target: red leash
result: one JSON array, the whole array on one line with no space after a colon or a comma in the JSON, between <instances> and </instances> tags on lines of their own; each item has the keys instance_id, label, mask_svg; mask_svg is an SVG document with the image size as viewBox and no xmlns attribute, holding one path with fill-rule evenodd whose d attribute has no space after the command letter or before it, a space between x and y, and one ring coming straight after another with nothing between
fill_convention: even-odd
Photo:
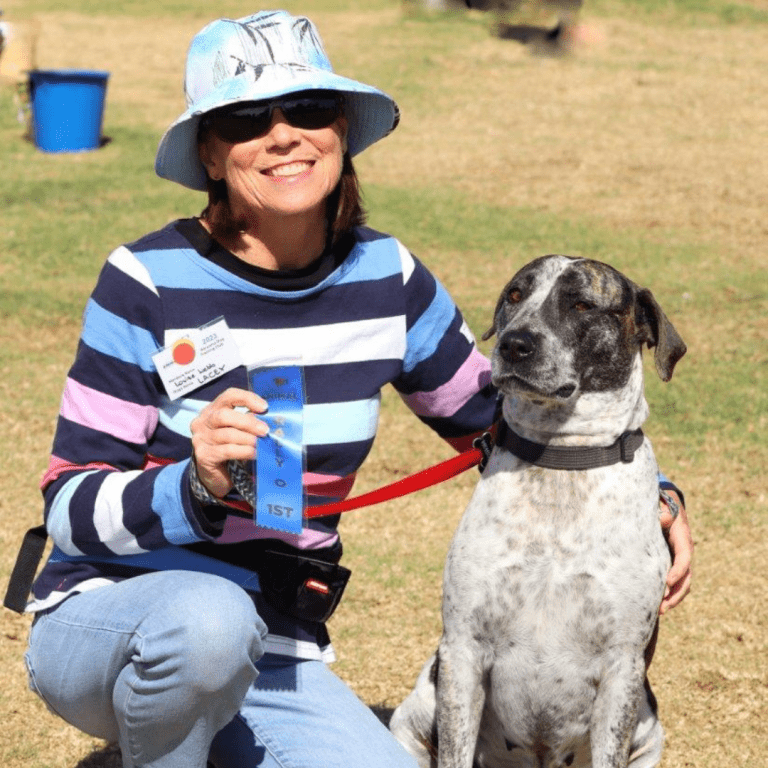
<instances>
[{"instance_id":1,"label":"red leash","mask_svg":"<svg viewBox=\"0 0 768 768\"><path fill-rule=\"evenodd\" d=\"M379 503L410 494L454 477L479 464L486 455L480 447L474 447L445 461L375 490L356 497L309 508L304 512L307 518L328 516Z\"/></svg>"}]
</instances>

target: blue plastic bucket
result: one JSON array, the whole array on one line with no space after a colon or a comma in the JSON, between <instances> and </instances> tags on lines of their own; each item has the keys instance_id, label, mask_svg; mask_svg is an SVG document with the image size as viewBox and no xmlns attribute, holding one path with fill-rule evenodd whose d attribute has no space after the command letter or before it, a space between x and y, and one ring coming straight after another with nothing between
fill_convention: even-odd
<instances>
[{"instance_id":1,"label":"blue plastic bucket","mask_svg":"<svg viewBox=\"0 0 768 768\"><path fill-rule=\"evenodd\" d=\"M35 145L44 152L75 152L97 149L100 145L108 72L77 70L32 70L30 74L30 89L33 133Z\"/></svg>"}]
</instances>

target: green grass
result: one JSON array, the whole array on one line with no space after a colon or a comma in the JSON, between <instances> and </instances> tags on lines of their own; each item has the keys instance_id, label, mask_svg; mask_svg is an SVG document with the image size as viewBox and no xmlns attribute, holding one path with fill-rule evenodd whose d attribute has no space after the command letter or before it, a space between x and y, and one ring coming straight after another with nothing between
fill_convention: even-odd
<instances>
[{"instance_id":1,"label":"green grass","mask_svg":"<svg viewBox=\"0 0 768 768\"><path fill-rule=\"evenodd\" d=\"M166 223L173 216L192 215L202 208L203 196L156 178L150 168L158 137L152 129L111 127L109 144L95 153L51 155L37 151L30 143L21 140L9 91L0 89L0 161L7 170L0 178L0 203L4 212L0 313L25 325L56 324L60 319L78 317L109 249ZM651 284L671 316L684 312L732 313L734 298L748 317L766 312L766 293L761 274L753 270L721 270L715 246L708 250L698 243L677 242L671 254L665 233L626 232L600 226L588 219L573 220L532 210L497 207L470 201L456 188L389 188L370 182L363 187L372 226L395 233L418 254L429 254L431 266L449 282L453 259L481 260L490 254L503 270L503 281L528 257L557 251L611 262L641 284ZM708 449L707 436L713 431L727 439L741 438L756 450L761 445L760 414L768 413L768 393L763 368L753 366L756 339L732 339L733 343L706 356L690 355L680 366L706 370L709 403L717 403L717 409L694 409L696 391L702 386L700 376L682 375L670 390L650 380L648 386L657 419L662 413L663 429L678 436L694 454ZM464 308L471 326L478 337L488 325L493 302L483 280L474 285L449 286L465 294ZM690 270L699 267L695 289L690 291ZM658 277L661 263L665 265L663 282Z\"/></svg>"},{"instance_id":2,"label":"green grass","mask_svg":"<svg viewBox=\"0 0 768 768\"><path fill-rule=\"evenodd\" d=\"M725 2L721 0L595 0L595 2L585 2L584 9L585 14L610 15L616 14L632 16L646 20L660 20L685 26L714 25L768 24L768 12L759 1Z\"/></svg>"}]
</instances>

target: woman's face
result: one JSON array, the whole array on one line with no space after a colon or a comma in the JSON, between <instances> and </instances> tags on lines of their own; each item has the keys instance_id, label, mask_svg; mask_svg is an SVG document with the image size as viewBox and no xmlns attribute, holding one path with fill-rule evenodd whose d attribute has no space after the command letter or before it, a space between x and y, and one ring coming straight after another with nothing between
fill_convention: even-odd
<instances>
[{"instance_id":1,"label":"woman's face","mask_svg":"<svg viewBox=\"0 0 768 768\"><path fill-rule=\"evenodd\" d=\"M325 201L338 184L341 174L346 141L347 120L340 116L328 127L317 129L297 128L288 123L280 109L275 107L267 134L239 143L228 143L211 130L199 146L200 158L213 180L225 179L232 211L235 216L257 221L266 217L288 217L305 214L325 214Z\"/></svg>"}]
</instances>

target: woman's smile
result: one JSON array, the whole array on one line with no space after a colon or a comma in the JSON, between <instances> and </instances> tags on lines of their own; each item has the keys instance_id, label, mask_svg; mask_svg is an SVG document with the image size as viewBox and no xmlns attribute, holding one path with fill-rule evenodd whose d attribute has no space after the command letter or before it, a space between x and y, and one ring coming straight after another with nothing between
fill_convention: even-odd
<instances>
[{"instance_id":1,"label":"woman's smile","mask_svg":"<svg viewBox=\"0 0 768 768\"><path fill-rule=\"evenodd\" d=\"M307 176L314 166L314 162L306 161L295 161L288 163L274 166L262 171L262 173L279 181L292 181Z\"/></svg>"}]
</instances>

